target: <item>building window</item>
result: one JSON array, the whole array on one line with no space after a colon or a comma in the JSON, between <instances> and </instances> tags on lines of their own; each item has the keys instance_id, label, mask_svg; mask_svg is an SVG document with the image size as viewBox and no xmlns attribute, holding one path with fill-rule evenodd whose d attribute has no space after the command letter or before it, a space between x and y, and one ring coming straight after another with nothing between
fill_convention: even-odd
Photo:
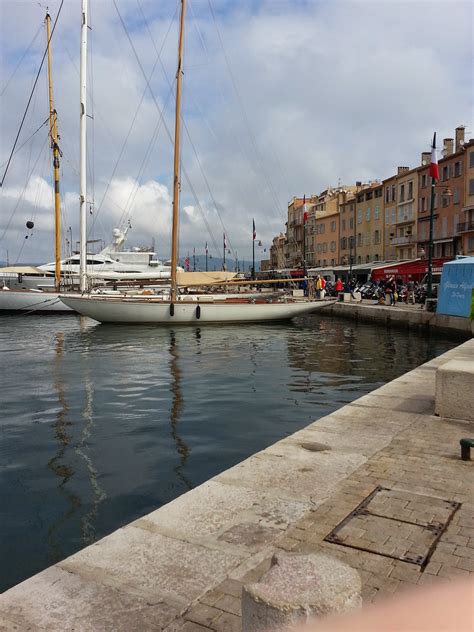
<instances>
[{"instance_id":1,"label":"building window","mask_svg":"<svg viewBox=\"0 0 474 632\"><path fill-rule=\"evenodd\" d=\"M433 207L435 210L438 206L438 195L436 192L433 196Z\"/></svg>"},{"instance_id":2,"label":"building window","mask_svg":"<svg viewBox=\"0 0 474 632\"><path fill-rule=\"evenodd\" d=\"M375 220L379 220L380 215L380 211L379 206L376 206L374 210L374 218Z\"/></svg>"},{"instance_id":3,"label":"building window","mask_svg":"<svg viewBox=\"0 0 474 632\"><path fill-rule=\"evenodd\" d=\"M365 195L361 194L357 196L357 201L358 203L363 202L364 198L364 196Z\"/></svg>"},{"instance_id":4,"label":"building window","mask_svg":"<svg viewBox=\"0 0 474 632\"><path fill-rule=\"evenodd\" d=\"M404 202L405 198L405 185L403 184L401 185L400 186L400 195L399 199L400 203Z\"/></svg>"},{"instance_id":5,"label":"building window","mask_svg":"<svg viewBox=\"0 0 474 632\"><path fill-rule=\"evenodd\" d=\"M380 232L379 230L375 230L374 235L374 245L376 245L380 244Z\"/></svg>"},{"instance_id":6,"label":"building window","mask_svg":"<svg viewBox=\"0 0 474 632\"><path fill-rule=\"evenodd\" d=\"M448 179L449 175L448 166L444 166L442 169L442 174L441 180L444 181Z\"/></svg>"},{"instance_id":7,"label":"building window","mask_svg":"<svg viewBox=\"0 0 474 632\"><path fill-rule=\"evenodd\" d=\"M385 189L385 202L388 203L391 201L390 198L390 187L387 186Z\"/></svg>"},{"instance_id":8,"label":"building window","mask_svg":"<svg viewBox=\"0 0 474 632\"><path fill-rule=\"evenodd\" d=\"M366 194L366 199L367 201L373 198L373 193L372 191L368 191Z\"/></svg>"},{"instance_id":9,"label":"building window","mask_svg":"<svg viewBox=\"0 0 474 632\"><path fill-rule=\"evenodd\" d=\"M370 221L371 215L371 210L369 206L366 210L366 221Z\"/></svg>"},{"instance_id":10,"label":"building window","mask_svg":"<svg viewBox=\"0 0 474 632\"><path fill-rule=\"evenodd\" d=\"M357 222L358 224L362 223L362 211L363 210L359 209L357 211Z\"/></svg>"},{"instance_id":11,"label":"building window","mask_svg":"<svg viewBox=\"0 0 474 632\"><path fill-rule=\"evenodd\" d=\"M336 230L336 221L332 221L331 224L331 232L335 232Z\"/></svg>"},{"instance_id":12,"label":"building window","mask_svg":"<svg viewBox=\"0 0 474 632\"><path fill-rule=\"evenodd\" d=\"M331 241L330 248L331 252L335 252L336 250L336 241Z\"/></svg>"},{"instance_id":13,"label":"building window","mask_svg":"<svg viewBox=\"0 0 474 632\"><path fill-rule=\"evenodd\" d=\"M323 253L326 253L327 251L327 242L324 242L322 245L322 249Z\"/></svg>"},{"instance_id":14,"label":"building window","mask_svg":"<svg viewBox=\"0 0 474 632\"><path fill-rule=\"evenodd\" d=\"M349 225L351 230L352 229L354 228L354 220L352 216L350 219Z\"/></svg>"},{"instance_id":15,"label":"building window","mask_svg":"<svg viewBox=\"0 0 474 632\"><path fill-rule=\"evenodd\" d=\"M426 198L424 197L423 196L420 200L420 212L424 212L426 209Z\"/></svg>"},{"instance_id":16,"label":"building window","mask_svg":"<svg viewBox=\"0 0 474 632\"><path fill-rule=\"evenodd\" d=\"M346 227L346 221L344 218L342 221L342 230L345 231Z\"/></svg>"},{"instance_id":17,"label":"building window","mask_svg":"<svg viewBox=\"0 0 474 632\"><path fill-rule=\"evenodd\" d=\"M442 196L442 207L444 208L448 207L449 203L449 198L447 196L443 195Z\"/></svg>"},{"instance_id":18,"label":"building window","mask_svg":"<svg viewBox=\"0 0 474 632\"><path fill-rule=\"evenodd\" d=\"M377 198L382 197L382 188L378 189L377 189L374 194L376 199Z\"/></svg>"},{"instance_id":19,"label":"building window","mask_svg":"<svg viewBox=\"0 0 474 632\"><path fill-rule=\"evenodd\" d=\"M340 242L341 244L341 250L343 250L347 249L347 239L346 237L342 237Z\"/></svg>"},{"instance_id":20,"label":"building window","mask_svg":"<svg viewBox=\"0 0 474 632\"><path fill-rule=\"evenodd\" d=\"M387 208L385 211L385 223L388 224L390 223L390 209Z\"/></svg>"},{"instance_id":21,"label":"building window","mask_svg":"<svg viewBox=\"0 0 474 632\"><path fill-rule=\"evenodd\" d=\"M469 157L469 165L470 167L474 167L474 151L471 151Z\"/></svg>"},{"instance_id":22,"label":"building window","mask_svg":"<svg viewBox=\"0 0 474 632\"><path fill-rule=\"evenodd\" d=\"M392 219L391 223L394 224L396 223L396 208L393 208L392 211Z\"/></svg>"},{"instance_id":23,"label":"building window","mask_svg":"<svg viewBox=\"0 0 474 632\"><path fill-rule=\"evenodd\" d=\"M358 246L362 246L362 234L360 233L358 233L357 238L357 244Z\"/></svg>"},{"instance_id":24,"label":"building window","mask_svg":"<svg viewBox=\"0 0 474 632\"><path fill-rule=\"evenodd\" d=\"M396 201L396 187L395 185L391 185L391 199L392 201Z\"/></svg>"},{"instance_id":25,"label":"building window","mask_svg":"<svg viewBox=\"0 0 474 632\"><path fill-rule=\"evenodd\" d=\"M413 183L411 180L408 184L408 199L412 199L413 197Z\"/></svg>"},{"instance_id":26,"label":"building window","mask_svg":"<svg viewBox=\"0 0 474 632\"><path fill-rule=\"evenodd\" d=\"M461 175L461 162L459 161L454 164L454 176L457 177Z\"/></svg>"},{"instance_id":27,"label":"building window","mask_svg":"<svg viewBox=\"0 0 474 632\"><path fill-rule=\"evenodd\" d=\"M427 174L423 174L421 177L421 187L423 188L427 186Z\"/></svg>"},{"instance_id":28,"label":"building window","mask_svg":"<svg viewBox=\"0 0 474 632\"><path fill-rule=\"evenodd\" d=\"M453 203L455 204L459 204L460 202L460 190L457 188L455 188L453 192Z\"/></svg>"},{"instance_id":29,"label":"building window","mask_svg":"<svg viewBox=\"0 0 474 632\"><path fill-rule=\"evenodd\" d=\"M469 195L474 195L474 179L470 179L469 182ZM471 158L474 154L474 152L471 152Z\"/></svg>"}]
</instances>

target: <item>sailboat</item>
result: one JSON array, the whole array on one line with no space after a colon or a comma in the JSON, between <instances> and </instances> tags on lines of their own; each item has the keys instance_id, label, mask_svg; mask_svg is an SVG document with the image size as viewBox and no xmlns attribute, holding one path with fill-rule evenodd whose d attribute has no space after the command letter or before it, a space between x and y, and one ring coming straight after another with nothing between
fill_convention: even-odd
<instances>
[{"instance_id":1,"label":"sailboat","mask_svg":"<svg viewBox=\"0 0 474 632\"><path fill-rule=\"evenodd\" d=\"M71 312L71 308L59 300L59 293L61 276L60 265L60 221L59 166L60 153L58 142L57 113L53 104L51 52L51 17L47 11L45 19L47 44L48 91L49 101L49 131L53 161L55 220L55 236L54 291L44 291L38 288L18 289L10 289L4 280L3 285L0 289L0 311L45 312ZM33 282L49 284L48 274L38 268L11 268L14 277L22 278L24 272L32 274Z\"/></svg>"},{"instance_id":2,"label":"sailboat","mask_svg":"<svg viewBox=\"0 0 474 632\"><path fill-rule=\"evenodd\" d=\"M177 274L178 252L180 173L180 137L185 9L186 4L185 0L181 0L180 23L176 80L176 89L173 198L170 289L168 295L99 296L86 292L87 281L84 264L85 258L84 244L86 215L84 202L85 198L85 167L82 162L85 158L85 119L86 115L85 68L87 37L87 0L82 0L81 72L81 276L81 295L60 295L61 300L69 307L82 314L104 323L152 324L163 325L254 322L284 320L314 312L328 306L332 301L312 301L286 297L264 299L232 297L222 300L210 294L196 300L180 293Z\"/></svg>"}]
</instances>

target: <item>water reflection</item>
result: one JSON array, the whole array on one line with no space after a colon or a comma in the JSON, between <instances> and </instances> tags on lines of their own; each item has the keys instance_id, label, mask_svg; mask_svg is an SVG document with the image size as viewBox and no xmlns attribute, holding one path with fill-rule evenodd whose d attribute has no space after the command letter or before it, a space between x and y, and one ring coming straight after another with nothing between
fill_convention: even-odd
<instances>
[{"instance_id":1,"label":"water reflection","mask_svg":"<svg viewBox=\"0 0 474 632\"><path fill-rule=\"evenodd\" d=\"M58 401L60 406L53 425L55 438L58 447L55 456L49 460L48 467L59 479L58 489L67 502L67 509L49 526L47 535L52 563L64 558L61 543L60 528L81 507L81 501L79 497L67 488L68 482L74 474L73 468L65 462L66 452L72 440L72 435L69 431L71 424L68 418L68 405L66 399L64 385L62 378L64 349L64 333L56 333L55 338L55 350L53 367L54 381L54 387L57 393Z\"/></svg>"},{"instance_id":2,"label":"water reflection","mask_svg":"<svg viewBox=\"0 0 474 632\"><path fill-rule=\"evenodd\" d=\"M90 508L88 512L81 517L81 532L82 540L85 545L92 543L96 540L96 529L95 524L98 514L99 505L106 499L107 495L105 491L98 482L98 473L97 469L94 465L90 453L89 442L91 441L93 432L95 426L93 412L93 398L94 392L90 364L90 340L84 319L81 319L80 330L83 335L83 347L84 351L82 356L83 372L81 381L84 385L85 397L84 407L82 413L83 424L80 441L75 451L82 459L86 467L88 477L92 491L92 500Z\"/></svg>"},{"instance_id":3,"label":"water reflection","mask_svg":"<svg viewBox=\"0 0 474 632\"><path fill-rule=\"evenodd\" d=\"M190 450L178 433L178 423L183 407L183 399L181 383L181 371L179 365L179 358L175 332L170 330L170 343L169 347L170 359L170 373L171 379L170 386L172 397L170 420L171 434L176 446L176 450L179 457L179 465L176 465L173 469L177 476L184 484L189 491L193 486L189 479L185 476L184 471ZM200 332L196 329L196 339L199 347L200 337Z\"/></svg>"},{"instance_id":4,"label":"water reflection","mask_svg":"<svg viewBox=\"0 0 474 632\"><path fill-rule=\"evenodd\" d=\"M8 510L6 520L0 520L0 591L123 525L147 513L270 444L434 356L455 345L450 340L430 339L413 333L314 316L288 324L175 328L100 326L85 318L5 319L0 322L0 357L9 368L2 373L2 438L6 448L0 455L7 466L0 468L0 493ZM18 383L32 385L25 397L18 397Z\"/></svg>"}]
</instances>

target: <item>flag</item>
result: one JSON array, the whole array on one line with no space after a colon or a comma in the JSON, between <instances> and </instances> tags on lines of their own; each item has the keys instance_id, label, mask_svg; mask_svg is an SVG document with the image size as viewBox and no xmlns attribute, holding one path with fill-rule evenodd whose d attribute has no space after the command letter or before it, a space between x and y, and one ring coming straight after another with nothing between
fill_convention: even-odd
<instances>
[{"instance_id":1,"label":"flag","mask_svg":"<svg viewBox=\"0 0 474 632\"><path fill-rule=\"evenodd\" d=\"M303 200L303 222L304 224L307 222L308 216L307 206L305 198L305 194Z\"/></svg>"},{"instance_id":2,"label":"flag","mask_svg":"<svg viewBox=\"0 0 474 632\"><path fill-rule=\"evenodd\" d=\"M226 235L224 232L223 237L223 243L224 249L227 249L227 246Z\"/></svg>"},{"instance_id":3,"label":"flag","mask_svg":"<svg viewBox=\"0 0 474 632\"><path fill-rule=\"evenodd\" d=\"M253 240L257 239L256 238L256 231L255 220L253 220Z\"/></svg>"},{"instance_id":4,"label":"flag","mask_svg":"<svg viewBox=\"0 0 474 632\"><path fill-rule=\"evenodd\" d=\"M208 253L208 244L206 241L205 250L206 256Z\"/></svg>"},{"instance_id":5,"label":"flag","mask_svg":"<svg viewBox=\"0 0 474 632\"><path fill-rule=\"evenodd\" d=\"M429 172L430 177L436 180L439 180L439 171L437 159L436 154L436 131L433 137L433 142L431 150L431 160Z\"/></svg>"}]
</instances>

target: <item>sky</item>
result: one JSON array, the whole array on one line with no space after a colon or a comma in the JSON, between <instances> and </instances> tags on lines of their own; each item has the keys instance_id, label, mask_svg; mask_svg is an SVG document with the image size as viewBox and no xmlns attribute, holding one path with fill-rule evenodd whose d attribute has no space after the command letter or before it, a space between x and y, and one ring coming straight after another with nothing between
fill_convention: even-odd
<instances>
[{"instance_id":1,"label":"sky","mask_svg":"<svg viewBox=\"0 0 474 632\"><path fill-rule=\"evenodd\" d=\"M418 166L421 152L428 151L434 130L440 139L454 136L454 127L466 125L466 138L474 138L473 3L469 1L437 0L188 0L186 9L181 182L180 255L203 252L207 241L211 255L221 256L224 230L232 257L251 259L253 217L257 231L256 259L267 258L272 238L284 229L287 206L292 197L318 193L327 187L387 178L400 166ZM175 75L176 71L179 4L177 0L90 0L89 21L88 110L88 237L109 242L113 228L131 224L128 246L153 245L161 259L170 257ZM0 260L40 263L54 259L52 168L45 125L30 139L48 116L47 77L43 69L20 135L17 149L0 191ZM37 0L0 0L0 161L2 178L45 49L44 6ZM71 242L75 249L79 231L79 78L80 0L64 0L52 40L54 95L60 133L63 255ZM53 22L58 14L60 0L48 0ZM32 230L25 228L28 220L36 224Z\"/></svg>"}]
</instances>

